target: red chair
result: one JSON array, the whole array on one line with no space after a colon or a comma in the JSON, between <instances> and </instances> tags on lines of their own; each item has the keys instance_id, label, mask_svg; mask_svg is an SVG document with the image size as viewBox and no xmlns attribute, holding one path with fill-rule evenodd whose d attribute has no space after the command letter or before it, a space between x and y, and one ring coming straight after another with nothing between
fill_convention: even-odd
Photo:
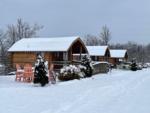
<instances>
[{"instance_id":1,"label":"red chair","mask_svg":"<svg viewBox=\"0 0 150 113\"><path fill-rule=\"evenodd\" d=\"M54 66L52 63L49 70L49 81L53 84L57 83L56 82L56 78L55 74L53 70Z\"/></svg>"},{"instance_id":2,"label":"red chair","mask_svg":"<svg viewBox=\"0 0 150 113\"><path fill-rule=\"evenodd\" d=\"M32 82L33 80L34 74L32 68L32 66L30 65L25 65L24 68L23 81L26 82Z\"/></svg>"},{"instance_id":3,"label":"red chair","mask_svg":"<svg viewBox=\"0 0 150 113\"><path fill-rule=\"evenodd\" d=\"M15 81L20 81L24 78L23 77L24 70L22 69L21 68L19 64L16 64L16 76Z\"/></svg>"}]
</instances>

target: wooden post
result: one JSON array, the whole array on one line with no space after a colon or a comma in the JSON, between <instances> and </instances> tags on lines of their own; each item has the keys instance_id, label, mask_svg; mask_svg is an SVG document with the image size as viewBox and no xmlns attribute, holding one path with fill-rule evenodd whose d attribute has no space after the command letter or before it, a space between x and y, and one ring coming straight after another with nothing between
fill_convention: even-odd
<instances>
[{"instance_id":1,"label":"wooden post","mask_svg":"<svg viewBox=\"0 0 150 113\"><path fill-rule=\"evenodd\" d=\"M79 57L80 61L82 57L81 58L82 52L82 46L80 46L80 59Z\"/></svg>"},{"instance_id":2,"label":"wooden post","mask_svg":"<svg viewBox=\"0 0 150 113\"><path fill-rule=\"evenodd\" d=\"M68 52L63 52L63 59L65 62L65 64L67 64L68 58Z\"/></svg>"}]
</instances>

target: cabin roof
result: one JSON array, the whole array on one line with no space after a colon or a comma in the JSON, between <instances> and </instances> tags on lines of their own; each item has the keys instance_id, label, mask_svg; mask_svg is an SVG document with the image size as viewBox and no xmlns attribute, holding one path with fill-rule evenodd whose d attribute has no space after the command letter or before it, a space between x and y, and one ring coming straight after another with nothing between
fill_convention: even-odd
<instances>
[{"instance_id":1,"label":"cabin roof","mask_svg":"<svg viewBox=\"0 0 150 113\"><path fill-rule=\"evenodd\" d=\"M110 50L110 54L112 58L124 58L127 53L127 50L123 49L121 50Z\"/></svg>"},{"instance_id":2,"label":"cabin roof","mask_svg":"<svg viewBox=\"0 0 150 113\"><path fill-rule=\"evenodd\" d=\"M18 41L11 47L10 48L8 51L11 52L21 52L28 51L26 52L39 51L47 51L51 52L64 51L68 51L68 50L73 43L77 40L81 38L79 36L75 36L73 37L63 37L47 38L24 38Z\"/></svg>"},{"instance_id":3,"label":"cabin roof","mask_svg":"<svg viewBox=\"0 0 150 113\"><path fill-rule=\"evenodd\" d=\"M90 56L105 56L105 54L108 48L108 46L86 46L88 50Z\"/></svg>"}]
</instances>

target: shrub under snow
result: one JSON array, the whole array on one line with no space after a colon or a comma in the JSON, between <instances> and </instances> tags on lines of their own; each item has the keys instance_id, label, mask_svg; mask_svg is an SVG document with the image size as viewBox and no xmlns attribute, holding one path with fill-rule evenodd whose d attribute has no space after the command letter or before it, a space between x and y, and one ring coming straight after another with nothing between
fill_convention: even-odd
<instances>
[{"instance_id":1,"label":"shrub under snow","mask_svg":"<svg viewBox=\"0 0 150 113\"><path fill-rule=\"evenodd\" d=\"M81 64L77 66L73 65L65 66L60 70L60 75L58 77L59 80L64 81L76 79L79 79L85 77L91 77L93 72L93 67L91 58L88 56L86 55L82 58L81 63Z\"/></svg>"},{"instance_id":2,"label":"shrub under snow","mask_svg":"<svg viewBox=\"0 0 150 113\"><path fill-rule=\"evenodd\" d=\"M60 71L60 75L58 77L59 80L64 81L76 79L81 79L79 78L83 77L82 73L79 67L78 67L74 65L70 65L68 66L64 66Z\"/></svg>"}]
</instances>

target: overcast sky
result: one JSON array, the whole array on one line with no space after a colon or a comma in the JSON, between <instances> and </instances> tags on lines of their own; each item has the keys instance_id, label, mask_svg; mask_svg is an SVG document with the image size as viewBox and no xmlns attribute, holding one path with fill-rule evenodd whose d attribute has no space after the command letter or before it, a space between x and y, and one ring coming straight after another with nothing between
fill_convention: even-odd
<instances>
[{"instance_id":1,"label":"overcast sky","mask_svg":"<svg viewBox=\"0 0 150 113\"><path fill-rule=\"evenodd\" d=\"M112 34L112 42L116 43L119 42L124 43L128 41L132 41L140 43L150 43L150 0L0 0L0 29L5 29L8 24L12 24L16 23L17 18L21 18L25 21L29 22L30 24L37 23L45 28L40 31L39 35L43 37L47 37L68 36L83 36L87 34L98 35L100 33L102 26L106 24L109 28Z\"/></svg>"}]
</instances>

